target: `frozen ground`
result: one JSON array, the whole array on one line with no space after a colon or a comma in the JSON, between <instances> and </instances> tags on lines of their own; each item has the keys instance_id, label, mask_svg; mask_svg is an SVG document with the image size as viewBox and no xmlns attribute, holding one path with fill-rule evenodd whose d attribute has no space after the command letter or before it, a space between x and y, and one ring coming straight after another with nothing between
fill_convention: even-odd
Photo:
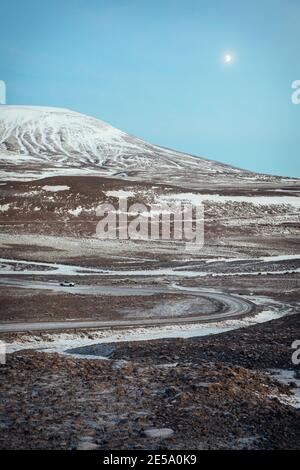
<instances>
[{"instance_id":1,"label":"frozen ground","mask_svg":"<svg viewBox=\"0 0 300 470\"><path fill-rule=\"evenodd\" d=\"M156 339L171 338L183 338L198 337L218 334L223 332L245 327L279 318L285 315L280 309L276 309L273 304L273 309L268 310L264 310L255 315L245 317L241 319L236 319L205 323L197 323L162 326L150 326L146 327L126 328L112 330L108 328L102 331L95 328L88 333L83 329L83 333L52 333L47 332L43 333L42 338L38 335L23 333L21 337L21 341L14 341L7 344L7 352L9 353L24 349L35 349L44 350L51 352L65 353L65 351L72 348L101 343L111 343L127 341L147 341ZM270 299L264 299L272 303Z\"/></svg>"},{"instance_id":2,"label":"frozen ground","mask_svg":"<svg viewBox=\"0 0 300 470\"><path fill-rule=\"evenodd\" d=\"M64 343L62 349L54 336L51 350L50 338L41 337L40 350L34 339L30 349L19 349L8 355L4 375L0 369L0 393L2 428L0 447L12 449L32 448L39 449L159 449L163 447L169 450L212 449L300 449L299 409L295 407L295 383L297 370L286 373L290 366L291 343L299 331L299 315L291 315L266 322L207 336L184 338L168 338L143 341L119 341L112 343L86 343L83 331L82 344L72 335L68 344L77 346L65 353L66 337L58 339ZM150 430L169 429L167 436L154 438ZM270 375L270 369L280 369L280 375Z\"/></svg>"},{"instance_id":3,"label":"frozen ground","mask_svg":"<svg viewBox=\"0 0 300 470\"><path fill-rule=\"evenodd\" d=\"M270 369L269 374L274 378L285 385L293 384L293 395L281 394L277 395L278 399L284 404L290 405L298 409L300 408L300 380L297 376L295 370L287 369Z\"/></svg>"},{"instance_id":4,"label":"frozen ground","mask_svg":"<svg viewBox=\"0 0 300 470\"><path fill-rule=\"evenodd\" d=\"M79 448L89 445L93 448L161 448L161 441L148 440L145 429L170 428L173 435L162 443L171 449L212 448L300 448L299 416L289 382L295 381L298 389L299 375L290 375L291 345L299 333L300 263L299 240L300 180L257 174L202 158L198 158L144 142L96 119L67 110L52 108L1 106L0 111L0 303L0 337L7 343L8 359L1 387L1 427L0 446L7 448ZM205 215L205 240L203 248L175 241L99 240L96 235L99 204L113 203L118 215L118 197L128 198L129 203L164 204L177 202L203 203ZM94 353L104 346L113 352L110 360ZM279 382L262 372L276 369ZM75 282L75 287L61 287L63 279ZM52 331L40 331L48 326Z\"/></svg>"}]
</instances>

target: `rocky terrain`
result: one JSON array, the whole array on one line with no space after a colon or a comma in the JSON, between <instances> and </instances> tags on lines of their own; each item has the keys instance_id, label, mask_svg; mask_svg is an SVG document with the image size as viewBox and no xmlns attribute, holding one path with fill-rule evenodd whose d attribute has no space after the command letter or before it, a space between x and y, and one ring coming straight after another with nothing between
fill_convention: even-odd
<instances>
[{"instance_id":1,"label":"rocky terrain","mask_svg":"<svg viewBox=\"0 0 300 470\"><path fill-rule=\"evenodd\" d=\"M263 175L147 143L94 118L64 109L14 106L0 106L0 339L8 344L7 364L0 366L1 383L0 402L1 449L300 449L299 411L297 403L299 372L291 361L292 344L299 336L300 257L299 252L300 179ZM142 202L147 211L154 204L186 203L204 206L204 247L189 245L183 240L138 240L100 239L96 232L101 204L114 204L114 214L118 214L118 201L127 197L128 209L122 213L130 216L129 205ZM61 285L63 281L75 283L71 286ZM270 369L277 369L277 376L271 375Z\"/></svg>"},{"instance_id":2,"label":"rocky terrain","mask_svg":"<svg viewBox=\"0 0 300 470\"><path fill-rule=\"evenodd\" d=\"M291 344L295 337L299 337L300 317L295 315L282 319L232 332L200 339L174 340L162 340L150 342L125 343L81 349L79 353L95 352L95 359L81 359L32 351L17 352L9 356L7 366L1 369L1 427L0 448L53 449L243 449L300 449L300 412L290 404L294 392L296 378L288 384L282 384L266 372L271 368L291 368ZM96 359L99 354L109 356L108 360ZM295 372L299 375L299 365Z\"/></svg>"}]
</instances>

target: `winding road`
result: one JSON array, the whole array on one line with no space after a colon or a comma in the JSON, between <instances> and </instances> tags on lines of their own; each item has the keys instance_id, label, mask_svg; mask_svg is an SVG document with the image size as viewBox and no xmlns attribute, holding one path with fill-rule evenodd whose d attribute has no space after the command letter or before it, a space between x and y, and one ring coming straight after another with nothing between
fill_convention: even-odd
<instances>
[{"instance_id":1,"label":"winding road","mask_svg":"<svg viewBox=\"0 0 300 470\"><path fill-rule=\"evenodd\" d=\"M212 289L200 288L191 288L185 287L175 284L168 286L161 285L157 286L139 287L86 285L75 285L75 287L64 287L60 286L59 281L38 281L30 279L24 279L24 275L17 278L10 276L0 278L0 285L10 287L41 290L51 290L57 292L64 292L73 294L88 295L129 296L136 296L155 295L164 293L169 294L182 294L183 296L190 295L205 298L216 303L216 311L213 313L184 317L157 318L105 321L76 321L20 323L0 323L0 332L20 332L38 330L56 330L98 328L97 329L138 327L206 322L213 322L247 315L255 311L255 305L251 302L242 298L226 293ZM25 273L34 275L30 269ZM18 276L18 272L11 272L16 276ZM124 273L124 275L129 275L130 271ZM42 270L38 274L45 274ZM217 308L218 304L222 308ZM184 271L181 276L184 277ZM52 270L50 274L54 274Z\"/></svg>"}]
</instances>

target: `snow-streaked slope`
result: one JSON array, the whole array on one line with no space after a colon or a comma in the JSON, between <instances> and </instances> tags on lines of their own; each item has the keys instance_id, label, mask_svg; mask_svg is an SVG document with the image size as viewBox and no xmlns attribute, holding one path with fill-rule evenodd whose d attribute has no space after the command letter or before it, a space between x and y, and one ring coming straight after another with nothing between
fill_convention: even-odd
<instances>
[{"instance_id":1,"label":"snow-streaked slope","mask_svg":"<svg viewBox=\"0 0 300 470\"><path fill-rule=\"evenodd\" d=\"M153 165L178 167L185 166L188 158L188 164L198 168L200 163L208 171L213 169L210 161L197 159L183 154L154 146L125 133L100 120L75 112L66 109L18 106L0 106L0 136L1 150L10 154L12 158L17 155L28 161L33 157L35 161L40 157L41 163L48 162L54 164L58 162L64 165L75 167L86 166L112 166L117 169L144 169ZM221 169L225 166L213 164ZM241 170L231 169L236 173Z\"/></svg>"},{"instance_id":2,"label":"snow-streaked slope","mask_svg":"<svg viewBox=\"0 0 300 470\"><path fill-rule=\"evenodd\" d=\"M146 143L117 129L102 121L67 109L25 106L0 106L0 163L3 176L7 178L40 177L57 174L103 174L147 180L194 187L199 187L209 181L227 185L234 185L238 182L265 181L273 182L274 178L256 174L205 159L192 156Z\"/></svg>"},{"instance_id":3,"label":"snow-streaked slope","mask_svg":"<svg viewBox=\"0 0 300 470\"><path fill-rule=\"evenodd\" d=\"M101 166L106 163L109 156L122 158L122 153L142 151L140 147L126 141L126 134L99 120L66 109L16 106L1 106L0 111L0 135L1 149L17 155L29 157L40 157L43 162L48 161L52 163L59 162L77 166L83 164L97 164Z\"/></svg>"}]
</instances>

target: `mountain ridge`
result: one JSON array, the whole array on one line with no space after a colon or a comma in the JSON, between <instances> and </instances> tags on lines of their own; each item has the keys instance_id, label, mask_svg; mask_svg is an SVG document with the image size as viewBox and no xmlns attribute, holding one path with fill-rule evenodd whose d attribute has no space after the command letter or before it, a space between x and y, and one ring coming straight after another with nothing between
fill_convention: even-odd
<instances>
[{"instance_id":1,"label":"mountain ridge","mask_svg":"<svg viewBox=\"0 0 300 470\"><path fill-rule=\"evenodd\" d=\"M1 169L5 176L20 179L23 175L17 174L26 172L29 177L44 177L49 175L75 174L95 174L165 183L200 189L202 185L213 184L230 185L272 183L282 180L287 182L290 179L256 173L226 164L152 144L126 133L99 119L67 109L36 106L25 106L3 105L0 108L0 155Z\"/></svg>"}]
</instances>

